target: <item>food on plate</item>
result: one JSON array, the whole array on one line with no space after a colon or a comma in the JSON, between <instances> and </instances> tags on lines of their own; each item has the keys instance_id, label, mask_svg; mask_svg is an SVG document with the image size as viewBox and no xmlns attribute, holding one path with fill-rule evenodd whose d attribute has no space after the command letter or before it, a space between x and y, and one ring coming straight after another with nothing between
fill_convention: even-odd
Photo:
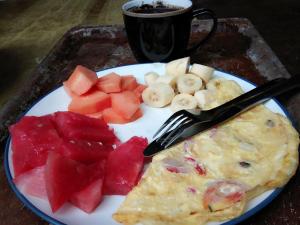
<instances>
[{"instance_id":1,"label":"food on plate","mask_svg":"<svg viewBox=\"0 0 300 225\"><path fill-rule=\"evenodd\" d=\"M127 75L129 76L122 76L121 83L121 87L123 91L133 91L138 85L138 84L135 77L131 75Z\"/></svg>"},{"instance_id":2,"label":"food on plate","mask_svg":"<svg viewBox=\"0 0 300 225\"><path fill-rule=\"evenodd\" d=\"M111 145L116 143L118 140L112 129L111 130L105 121L96 119L75 113L69 112L55 112L53 115L53 120L55 121L55 125L61 137L63 137L69 140L80 140L100 142L103 144Z\"/></svg>"},{"instance_id":3,"label":"food on plate","mask_svg":"<svg viewBox=\"0 0 300 225\"><path fill-rule=\"evenodd\" d=\"M176 83L177 77L169 75L165 75L163 76L159 76L156 80L155 82L158 83L164 83L169 85L174 89L176 85Z\"/></svg>"},{"instance_id":4,"label":"food on plate","mask_svg":"<svg viewBox=\"0 0 300 225\"><path fill-rule=\"evenodd\" d=\"M163 107L171 103L172 100L175 95L175 93L173 89L170 85L162 83L156 83L154 84L153 84L148 87L143 91L142 96L144 103L152 107Z\"/></svg>"},{"instance_id":5,"label":"food on plate","mask_svg":"<svg viewBox=\"0 0 300 225\"><path fill-rule=\"evenodd\" d=\"M140 118L143 114L140 108L140 104L143 102L142 93L147 86L138 83L135 77L131 75L122 76L112 72L99 78L98 79L96 73L82 66L77 66L74 72L73 72L68 80L63 82L63 87L67 94L71 97L71 101L68 106L69 111L82 114L94 118L101 119L105 110L105 122L121 124L132 122ZM123 106L127 106L123 100L127 100L129 98L129 108ZM112 112L114 115L108 115L108 112ZM83 90L80 89L82 83ZM133 99L135 104L131 104ZM94 80L94 76L96 76L96 80Z\"/></svg>"},{"instance_id":6,"label":"food on plate","mask_svg":"<svg viewBox=\"0 0 300 225\"><path fill-rule=\"evenodd\" d=\"M35 116L25 116L17 123L11 126L10 129L12 140L12 154L14 173L14 182L22 192L37 197L49 200L52 211L55 212L61 208L66 202L70 202L75 206L90 214L100 203L102 199L105 176L109 179L106 183L106 194L126 194L138 181L144 164L143 151L147 144L147 139L139 137L133 137L125 143L121 144L111 128L103 120L91 118L86 116L71 112L57 112L53 114L39 117ZM116 162L129 164L118 169L113 166L117 164ZM119 191L123 186L125 191ZM123 183L119 184L121 178Z\"/></svg>"},{"instance_id":7,"label":"food on plate","mask_svg":"<svg viewBox=\"0 0 300 225\"><path fill-rule=\"evenodd\" d=\"M102 119L102 112L104 111L102 111L98 112L89 114L85 114L85 116L87 116L91 118L100 119Z\"/></svg>"},{"instance_id":8,"label":"food on plate","mask_svg":"<svg viewBox=\"0 0 300 225\"><path fill-rule=\"evenodd\" d=\"M13 179L13 182L17 185L18 189L22 192L27 194L33 196L43 199L47 199L47 195L44 176L45 172L45 165L41 166L39 166L25 172L24 172Z\"/></svg>"},{"instance_id":9,"label":"food on plate","mask_svg":"<svg viewBox=\"0 0 300 225\"><path fill-rule=\"evenodd\" d=\"M19 175L36 167L44 165L47 159L48 150L55 150L59 148L61 140L60 137L50 116L46 116L38 117L32 116L24 117L16 124L10 126L9 130L11 134L12 138L11 139L13 152L12 157L15 178Z\"/></svg>"},{"instance_id":10,"label":"food on plate","mask_svg":"<svg viewBox=\"0 0 300 225\"><path fill-rule=\"evenodd\" d=\"M97 76L95 72L83 66L79 65L78 65L70 76L68 80L66 81L67 85L66 85L71 91L77 95L81 95L89 91L97 81Z\"/></svg>"},{"instance_id":11,"label":"food on plate","mask_svg":"<svg viewBox=\"0 0 300 225\"><path fill-rule=\"evenodd\" d=\"M121 80L122 80L121 76L113 72L99 78L96 84L96 86L99 90L104 92L106 93L110 93L121 92L122 89L121 84Z\"/></svg>"},{"instance_id":12,"label":"food on plate","mask_svg":"<svg viewBox=\"0 0 300 225\"><path fill-rule=\"evenodd\" d=\"M136 185L139 180L142 171L144 166L144 158L143 151L148 144L147 139L133 137L126 142L118 146L109 156L107 161L106 174L104 185L104 194L115 195L125 195Z\"/></svg>"},{"instance_id":13,"label":"food on plate","mask_svg":"<svg viewBox=\"0 0 300 225\"><path fill-rule=\"evenodd\" d=\"M89 93L84 94L84 95L73 97L68 107L69 111L78 113L83 114L90 114L99 112L111 106L110 100L110 96L102 91L94 90Z\"/></svg>"},{"instance_id":14,"label":"food on plate","mask_svg":"<svg viewBox=\"0 0 300 225\"><path fill-rule=\"evenodd\" d=\"M139 109L128 119L125 118L118 113L112 108L108 108L103 111L103 120L108 123L117 124L125 124L131 122L132 122L143 116L143 113L141 109Z\"/></svg>"},{"instance_id":15,"label":"food on plate","mask_svg":"<svg viewBox=\"0 0 300 225\"><path fill-rule=\"evenodd\" d=\"M63 84L64 89L67 94L72 98L78 96L78 95L73 92L68 85L67 81L64 81Z\"/></svg>"},{"instance_id":16,"label":"food on plate","mask_svg":"<svg viewBox=\"0 0 300 225\"><path fill-rule=\"evenodd\" d=\"M194 94L194 93L202 88L202 82L201 78L197 77L196 75L190 74L186 74L178 76L177 81L177 88L180 94L181 93Z\"/></svg>"},{"instance_id":17,"label":"food on plate","mask_svg":"<svg viewBox=\"0 0 300 225\"><path fill-rule=\"evenodd\" d=\"M176 112L183 109L187 110L191 110L196 109L198 104L196 98L192 95L184 93L180 94L179 94L174 97L171 103L171 105L170 107L173 112Z\"/></svg>"},{"instance_id":18,"label":"food on plate","mask_svg":"<svg viewBox=\"0 0 300 225\"><path fill-rule=\"evenodd\" d=\"M111 106L113 110L124 118L128 120L132 118L132 117L139 109L140 105L140 101L139 99L133 92L129 91L122 91L124 92L111 94Z\"/></svg>"},{"instance_id":19,"label":"food on plate","mask_svg":"<svg viewBox=\"0 0 300 225\"><path fill-rule=\"evenodd\" d=\"M144 90L145 96L148 100L144 102L151 107L163 107L169 105L172 101L171 107L172 111L177 111L180 109L190 109L190 106L185 108L183 106L188 104L183 103L180 107L176 107L178 99L182 99L183 96L176 97L177 93L182 94L184 93L187 94L194 95L199 102L196 107L198 112L200 109L204 109L204 105L208 104L209 101L213 101L214 97L213 91L209 91L201 92L205 87L211 78L214 71L213 68L198 64L193 64L189 71L190 63L189 65L190 60L189 57L184 58L172 61L166 64L165 68L166 70L166 74L161 76L154 72L149 72L144 75L145 82L150 86ZM153 94L152 87L153 85L158 89L157 87L159 83L168 84L173 90L176 94L172 96L177 98L173 101L166 100L162 101L157 101L160 103L155 106L152 100L149 101L149 92ZM152 99L161 99L161 97L155 98L161 95L150 95L155 97ZM196 101L193 100L193 106ZM191 99L191 95L187 98Z\"/></svg>"},{"instance_id":20,"label":"food on plate","mask_svg":"<svg viewBox=\"0 0 300 225\"><path fill-rule=\"evenodd\" d=\"M248 202L265 191L284 186L294 174L298 165L298 157L299 135L287 118L271 111L263 105L259 105L220 125L204 132L155 155L140 181L127 196L125 200L113 216L116 221L123 224L168 224L177 225L182 224L197 225L205 224L210 221L221 221L234 218L242 214ZM221 104L241 94L241 89L236 83L222 79L213 79L207 84L208 89L215 92L216 99L214 105Z\"/></svg>"},{"instance_id":21,"label":"food on plate","mask_svg":"<svg viewBox=\"0 0 300 225\"><path fill-rule=\"evenodd\" d=\"M137 96L141 103L143 102L142 95L143 91L147 88L147 86L142 84L139 84L133 91L133 93Z\"/></svg>"},{"instance_id":22,"label":"food on plate","mask_svg":"<svg viewBox=\"0 0 300 225\"><path fill-rule=\"evenodd\" d=\"M74 160L68 158L63 156L58 153L51 151L48 155L45 170L45 180L47 195L53 212L57 211L61 206L71 198L72 194L79 191L87 185L89 177L88 176L89 171L87 166Z\"/></svg>"},{"instance_id":23,"label":"food on plate","mask_svg":"<svg viewBox=\"0 0 300 225\"><path fill-rule=\"evenodd\" d=\"M206 86L207 89L209 94L211 94L209 98L208 95L206 99L209 99L204 106L203 109L206 110L213 108L226 102L241 95L243 92L241 88L235 81L222 78L214 78L209 81Z\"/></svg>"},{"instance_id":24,"label":"food on plate","mask_svg":"<svg viewBox=\"0 0 300 225\"><path fill-rule=\"evenodd\" d=\"M187 73L189 69L190 61L190 57L184 57L186 58L181 58L176 60L170 61L172 62L167 63L165 68L167 76L168 75L174 76L176 77Z\"/></svg>"},{"instance_id":25,"label":"food on plate","mask_svg":"<svg viewBox=\"0 0 300 225\"><path fill-rule=\"evenodd\" d=\"M87 164L93 163L103 159L106 159L110 153L113 149L112 145L106 144L104 144L101 142L83 140L69 139L71 140L64 139L60 147L57 152L64 156L68 158L82 163Z\"/></svg>"},{"instance_id":26,"label":"food on plate","mask_svg":"<svg viewBox=\"0 0 300 225\"><path fill-rule=\"evenodd\" d=\"M77 192L73 193L70 199L70 202L75 206L79 208L87 213L90 213L94 211L98 206L102 200L103 194L103 186L106 170L105 172L106 160L101 160L97 162L88 166L89 171L87 175L89 178L86 186Z\"/></svg>"},{"instance_id":27,"label":"food on plate","mask_svg":"<svg viewBox=\"0 0 300 225\"><path fill-rule=\"evenodd\" d=\"M92 182L86 187L82 190L72 195L70 202L75 206L79 208L87 213L92 213L98 206L102 200L102 198L103 178L99 178Z\"/></svg>"},{"instance_id":28,"label":"food on plate","mask_svg":"<svg viewBox=\"0 0 300 225\"><path fill-rule=\"evenodd\" d=\"M151 84L155 83L156 80L159 76L160 75L155 72L149 72L145 74L144 77L145 82L147 85L151 85Z\"/></svg>"},{"instance_id":29,"label":"food on plate","mask_svg":"<svg viewBox=\"0 0 300 225\"><path fill-rule=\"evenodd\" d=\"M206 109L206 106L210 104L214 101L214 92L206 89L204 90L200 90L195 92L194 96L196 99L198 103L199 108L202 109Z\"/></svg>"},{"instance_id":30,"label":"food on plate","mask_svg":"<svg viewBox=\"0 0 300 225\"><path fill-rule=\"evenodd\" d=\"M211 78L214 72L214 69L210 67L203 65L194 63L191 67L189 71L189 73L194 74L201 78L205 83L206 85Z\"/></svg>"}]
</instances>

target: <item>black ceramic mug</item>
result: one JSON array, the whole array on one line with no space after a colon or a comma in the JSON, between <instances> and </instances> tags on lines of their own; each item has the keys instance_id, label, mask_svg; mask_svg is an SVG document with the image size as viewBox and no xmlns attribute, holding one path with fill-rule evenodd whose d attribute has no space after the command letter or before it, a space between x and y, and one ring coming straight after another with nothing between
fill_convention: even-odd
<instances>
[{"instance_id":1,"label":"black ceramic mug","mask_svg":"<svg viewBox=\"0 0 300 225\"><path fill-rule=\"evenodd\" d=\"M193 6L191 0L162 0L158 1L152 0L133 0L126 3L122 6L123 15L126 32L131 49L136 59L140 62L161 62L168 61L188 55L194 50L195 50L209 38L215 30L217 25L217 20L213 11L209 9L202 8L193 10ZM205 16L211 18L213 22L212 28L205 38L201 40L193 48L187 49L190 35L192 19L199 16ZM161 9L157 8L157 10L143 10L145 4L157 6L159 4L163 6Z\"/></svg>"}]
</instances>

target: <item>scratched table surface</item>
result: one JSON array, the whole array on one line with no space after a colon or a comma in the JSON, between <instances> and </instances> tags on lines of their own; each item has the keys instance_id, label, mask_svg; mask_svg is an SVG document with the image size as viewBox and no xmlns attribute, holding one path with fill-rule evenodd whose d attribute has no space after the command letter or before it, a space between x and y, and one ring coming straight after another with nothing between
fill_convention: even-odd
<instances>
[{"instance_id":1,"label":"scratched table surface","mask_svg":"<svg viewBox=\"0 0 300 225\"><path fill-rule=\"evenodd\" d=\"M34 71L31 77L17 95L6 104L0 111L0 133L2 148L8 135L7 127L11 124L39 98L60 85L70 74L76 65L80 64L96 71L102 69L123 65L137 63L129 48L123 26L104 26L88 27L84 26L73 28L64 35ZM244 77L255 83L260 84L268 80L279 77L290 77L290 75L256 30L249 20L241 18L234 18L230 19L219 19L217 31L211 39L191 56L191 61L211 66L217 69ZM240 224L246 225L279 225L283 224L294 225L300 225L300 194L299 190L300 176L298 170L295 177L291 179L279 196L270 204L255 215ZM48 224L30 211L17 199L6 181L3 166L0 171L0 224ZM300 101L300 95L295 92L290 92L279 99L293 117L296 128L299 132L300 114L297 107ZM209 21L195 21L192 26L192 32L191 43L195 42L207 33L210 25Z\"/></svg>"}]
</instances>

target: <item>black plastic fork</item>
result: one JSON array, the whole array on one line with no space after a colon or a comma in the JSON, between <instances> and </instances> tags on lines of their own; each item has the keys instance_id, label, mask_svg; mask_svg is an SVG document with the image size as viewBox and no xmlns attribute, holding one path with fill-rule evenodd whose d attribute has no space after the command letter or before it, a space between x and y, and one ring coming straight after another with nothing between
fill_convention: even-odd
<instances>
[{"instance_id":1,"label":"black plastic fork","mask_svg":"<svg viewBox=\"0 0 300 225\"><path fill-rule=\"evenodd\" d=\"M300 79L297 75L293 77L288 79L284 78L278 78L268 82L226 103L210 110L205 111L201 111L200 114L194 114L189 112L185 110L181 110L173 114L159 129L154 136L155 138L160 132L164 131L155 141L155 146L161 150L166 148L173 144L178 142L179 138L186 129L196 124L199 129L199 132L209 128L238 114L254 106L267 100L272 97L277 96L292 89L300 86ZM155 149L151 150L151 145L144 151L147 152L155 151ZM190 135L184 134L185 137ZM194 131L190 133L196 133Z\"/></svg>"}]
</instances>

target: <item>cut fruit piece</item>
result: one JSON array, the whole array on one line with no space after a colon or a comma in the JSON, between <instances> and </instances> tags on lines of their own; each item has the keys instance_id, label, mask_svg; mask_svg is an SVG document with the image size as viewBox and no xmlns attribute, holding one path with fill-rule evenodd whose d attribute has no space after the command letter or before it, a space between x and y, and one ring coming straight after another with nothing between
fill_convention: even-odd
<instances>
[{"instance_id":1,"label":"cut fruit piece","mask_svg":"<svg viewBox=\"0 0 300 225\"><path fill-rule=\"evenodd\" d=\"M208 82L211 78L214 72L214 69L210 67L199 64L194 63L191 68L190 71L190 73L194 74L200 77L205 83L206 85Z\"/></svg>"},{"instance_id":2,"label":"cut fruit piece","mask_svg":"<svg viewBox=\"0 0 300 225\"><path fill-rule=\"evenodd\" d=\"M111 105L113 110L124 118L128 120L132 117L139 108L140 102L136 95L133 92L129 91L123 91L125 92L111 94Z\"/></svg>"},{"instance_id":3,"label":"cut fruit piece","mask_svg":"<svg viewBox=\"0 0 300 225\"><path fill-rule=\"evenodd\" d=\"M109 74L99 78L97 83L96 84L97 88L101 91L105 92L106 93L114 93L119 92L122 90L121 87L121 76L120 76L117 74L112 72L112 73Z\"/></svg>"},{"instance_id":4,"label":"cut fruit piece","mask_svg":"<svg viewBox=\"0 0 300 225\"><path fill-rule=\"evenodd\" d=\"M107 162L106 173L104 183L104 194L113 195L126 195L137 183L141 172L143 168L143 164L144 160L143 151L146 147L148 143L147 139L138 137L132 137L131 139L117 147L116 150L111 152L108 158Z\"/></svg>"},{"instance_id":5,"label":"cut fruit piece","mask_svg":"<svg viewBox=\"0 0 300 225\"><path fill-rule=\"evenodd\" d=\"M89 175L89 181L87 185L81 190L75 193L71 196L70 202L77 207L84 211L88 213L91 213L100 203L102 199L102 190L104 178L106 161L102 160L89 166L89 172L88 177Z\"/></svg>"},{"instance_id":6,"label":"cut fruit piece","mask_svg":"<svg viewBox=\"0 0 300 225\"><path fill-rule=\"evenodd\" d=\"M68 107L69 111L78 113L83 114L89 114L98 112L110 107L111 106L110 97L109 95L103 92L97 90L93 90L92 92L87 93L84 95L76 97L73 98Z\"/></svg>"},{"instance_id":7,"label":"cut fruit piece","mask_svg":"<svg viewBox=\"0 0 300 225\"><path fill-rule=\"evenodd\" d=\"M163 75L165 76L160 76L156 79L155 83L164 83L169 85L173 88L175 88L176 84L177 77L175 76L167 75Z\"/></svg>"},{"instance_id":8,"label":"cut fruit piece","mask_svg":"<svg viewBox=\"0 0 300 225\"><path fill-rule=\"evenodd\" d=\"M77 140L81 140L101 142L104 144L113 144L118 140L114 133L102 119L98 119L90 118L86 116L75 113L69 112L56 112L54 115L54 121L56 122L56 126L60 134L64 137L71 140L73 139Z\"/></svg>"},{"instance_id":9,"label":"cut fruit piece","mask_svg":"<svg viewBox=\"0 0 300 225\"><path fill-rule=\"evenodd\" d=\"M46 164L45 173L45 177L46 189L51 208L53 212L56 212L64 203L68 201L73 194L81 190L88 184L89 180L89 168L83 164L80 163L62 156L59 154L54 152L50 152Z\"/></svg>"},{"instance_id":10,"label":"cut fruit piece","mask_svg":"<svg viewBox=\"0 0 300 225\"><path fill-rule=\"evenodd\" d=\"M60 146L62 140L59 136L52 121L52 116L46 115L48 116L35 117L37 116L26 116L22 118L19 122L13 125L9 128L11 134L12 142L12 158L14 170L15 178L22 173L32 169L38 166L44 165L47 159L48 152L57 150Z\"/></svg>"},{"instance_id":11,"label":"cut fruit piece","mask_svg":"<svg viewBox=\"0 0 300 225\"><path fill-rule=\"evenodd\" d=\"M79 96L73 92L68 85L67 81L65 81L64 83L63 81L63 86L65 91L68 95L69 97L73 98Z\"/></svg>"},{"instance_id":12,"label":"cut fruit piece","mask_svg":"<svg viewBox=\"0 0 300 225\"><path fill-rule=\"evenodd\" d=\"M45 173L45 165L42 166L38 167L37 167L22 174L17 177L18 178L13 179L13 181L18 188L23 193L33 196L43 199L47 199L47 195L45 181L44 175Z\"/></svg>"},{"instance_id":13,"label":"cut fruit piece","mask_svg":"<svg viewBox=\"0 0 300 225\"><path fill-rule=\"evenodd\" d=\"M136 120L141 117L142 117L143 113L141 109L138 109L135 113L130 119L126 119L124 118L119 114L115 112L112 108L108 108L103 111L103 118L105 122L115 124L123 124L135 121Z\"/></svg>"},{"instance_id":14,"label":"cut fruit piece","mask_svg":"<svg viewBox=\"0 0 300 225\"><path fill-rule=\"evenodd\" d=\"M133 91L138 85L138 84L135 77L131 75L127 75L129 76L122 76L121 85L122 91Z\"/></svg>"},{"instance_id":15,"label":"cut fruit piece","mask_svg":"<svg viewBox=\"0 0 300 225\"><path fill-rule=\"evenodd\" d=\"M155 83L156 80L159 76L160 75L155 72L149 72L145 74L144 77L145 82L147 85L151 85L151 84Z\"/></svg>"},{"instance_id":16,"label":"cut fruit piece","mask_svg":"<svg viewBox=\"0 0 300 225\"><path fill-rule=\"evenodd\" d=\"M103 178L99 178L101 179L96 180L90 184L82 190L76 193L74 193L70 200L71 203L82 210L87 213L90 213L94 211L100 203L102 199L102 194Z\"/></svg>"},{"instance_id":17,"label":"cut fruit piece","mask_svg":"<svg viewBox=\"0 0 300 225\"><path fill-rule=\"evenodd\" d=\"M156 83L154 84L153 84L148 87L143 91L142 96L144 103L152 107L163 107L169 104L172 100L175 95L175 93L172 87L171 86L164 83Z\"/></svg>"},{"instance_id":18,"label":"cut fruit piece","mask_svg":"<svg viewBox=\"0 0 300 225\"><path fill-rule=\"evenodd\" d=\"M176 77L184 74L187 73L190 63L190 57L184 57L186 58L182 58L175 60L174 60L166 64L166 74L169 75L174 76Z\"/></svg>"},{"instance_id":19,"label":"cut fruit piece","mask_svg":"<svg viewBox=\"0 0 300 225\"><path fill-rule=\"evenodd\" d=\"M129 120L124 118L119 114L115 112L112 108L108 108L103 111L103 117L104 121L108 123L119 124L124 124L129 122Z\"/></svg>"},{"instance_id":20,"label":"cut fruit piece","mask_svg":"<svg viewBox=\"0 0 300 225\"><path fill-rule=\"evenodd\" d=\"M98 112L89 114L86 114L86 116L91 117L89 118L102 119L103 118L102 111Z\"/></svg>"},{"instance_id":21,"label":"cut fruit piece","mask_svg":"<svg viewBox=\"0 0 300 225\"><path fill-rule=\"evenodd\" d=\"M204 90L202 90L195 92L194 96L196 99L198 103L198 106L201 108L199 109L203 109L207 110L207 106L208 106L213 102L215 97L214 96L214 92L206 89Z\"/></svg>"},{"instance_id":22,"label":"cut fruit piece","mask_svg":"<svg viewBox=\"0 0 300 225\"><path fill-rule=\"evenodd\" d=\"M145 85L139 84L133 91L140 101L141 103L143 102L142 95L143 91L148 87Z\"/></svg>"},{"instance_id":23,"label":"cut fruit piece","mask_svg":"<svg viewBox=\"0 0 300 225\"><path fill-rule=\"evenodd\" d=\"M202 80L198 76L191 74L183 74L185 75L178 76L177 83L177 87L179 92L182 93L193 94L197 91L201 89L202 85Z\"/></svg>"},{"instance_id":24,"label":"cut fruit piece","mask_svg":"<svg viewBox=\"0 0 300 225\"><path fill-rule=\"evenodd\" d=\"M193 110L197 108L197 101L195 97L189 94L181 93L183 94L179 94L174 97L171 104L171 110L174 112L176 112L180 110Z\"/></svg>"},{"instance_id":25,"label":"cut fruit piece","mask_svg":"<svg viewBox=\"0 0 300 225\"><path fill-rule=\"evenodd\" d=\"M99 128L108 128L108 125L102 120L100 120L88 117L85 115L83 115L76 113L65 111L58 111L53 114L53 118L56 125L60 133L61 133L65 134L64 129L75 128L81 128L82 126L86 127L86 126L90 127Z\"/></svg>"},{"instance_id":26,"label":"cut fruit piece","mask_svg":"<svg viewBox=\"0 0 300 225\"><path fill-rule=\"evenodd\" d=\"M107 158L109 154L113 149L114 148L110 145L104 145L100 142L87 141L79 140L64 140L59 150L59 153L64 156L70 159L75 160L82 163L88 164L96 162L100 160L103 160Z\"/></svg>"},{"instance_id":27,"label":"cut fruit piece","mask_svg":"<svg viewBox=\"0 0 300 225\"><path fill-rule=\"evenodd\" d=\"M90 70L84 66L78 65L70 76L68 80L67 81L69 87L71 91L78 95L81 95L89 91L93 85L97 82L98 79L96 74L94 71Z\"/></svg>"}]
</instances>

